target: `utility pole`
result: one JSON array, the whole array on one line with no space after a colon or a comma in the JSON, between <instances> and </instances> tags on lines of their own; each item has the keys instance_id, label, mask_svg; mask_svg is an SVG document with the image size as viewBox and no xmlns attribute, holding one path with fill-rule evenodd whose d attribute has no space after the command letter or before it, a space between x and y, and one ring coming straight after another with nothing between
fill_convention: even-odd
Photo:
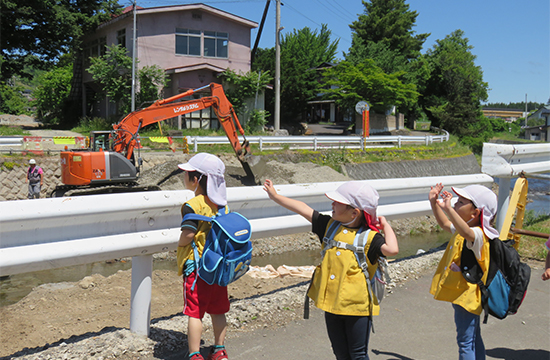
<instances>
[{"instance_id":1,"label":"utility pole","mask_svg":"<svg viewBox=\"0 0 550 360\"><path fill-rule=\"evenodd\" d=\"M527 111L527 94L525 94L525 126L527 126L527 114L530 114Z\"/></svg>"},{"instance_id":2,"label":"utility pole","mask_svg":"<svg viewBox=\"0 0 550 360\"><path fill-rule=\"evenodd\" d=\"M135 70L136 48L136 0L134 0L133 5L133 26L132 49L132 73L131 96L131 112L135 111L135 89L136 85L135 76Z\"/></svg>"},{"instance_id":3,"label":"utility pole","mask_svg":"<svg viewBox=\"0 0 550 360\"><path fill-rule=\"evenodd\" d=\"M276 44L275 51L276 49L275 70L275 90L274 129L279 131L280 127L280 29L280 0L276 0Z\"/></svg>"}]
</instances>

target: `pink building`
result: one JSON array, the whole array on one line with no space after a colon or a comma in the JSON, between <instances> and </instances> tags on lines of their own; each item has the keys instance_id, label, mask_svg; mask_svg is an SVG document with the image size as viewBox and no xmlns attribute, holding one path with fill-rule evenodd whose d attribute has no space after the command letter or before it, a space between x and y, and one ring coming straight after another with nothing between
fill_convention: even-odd
<instances>
[{"instance_id":1,"label":"pink building","mask_svg":"<svg viewBox=\"0 0 550 360\"><path fill-rule=\"evenodd\" d=\"M165 70L170 80L165 91L165 98L190 89L197 88L213 82L220 83L217 75L227 69L231 69L238 73L250 71L250 59L251 29L256 28L257 23L203 4L182 5L148 8L136 8L136 56L139 61L135 69L150 65L157 65ZM117 114L116 105L105 99L93 103L89 100L99 89L86 69L89 65L89 57L104 55L105 46L120 44L126 47L131 57L133 48L133 16L132 7L127 7L122 15L100 25L94 33L85 38L82 78L83 89L82 94L83 102L88 110L84 109L88 116L98 116L113 115Z\"/></svg>"}]
</instances>

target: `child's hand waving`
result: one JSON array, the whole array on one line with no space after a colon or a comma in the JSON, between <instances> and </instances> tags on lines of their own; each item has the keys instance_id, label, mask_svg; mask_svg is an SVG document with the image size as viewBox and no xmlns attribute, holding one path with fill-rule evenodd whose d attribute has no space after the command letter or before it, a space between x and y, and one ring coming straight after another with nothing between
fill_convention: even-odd
<instances>
[{"instance_id":1,"label":"child's hand waving","mask_svg":"<svg viewBox=\"0 0 550 360\"><path fill-rule=\"evenodd\" d=\"M272 180L266 179L264 183L264 189L267 193L270 199L273 199L277 194L277 192L273 186Z\"/></svg>"}]
</instances>

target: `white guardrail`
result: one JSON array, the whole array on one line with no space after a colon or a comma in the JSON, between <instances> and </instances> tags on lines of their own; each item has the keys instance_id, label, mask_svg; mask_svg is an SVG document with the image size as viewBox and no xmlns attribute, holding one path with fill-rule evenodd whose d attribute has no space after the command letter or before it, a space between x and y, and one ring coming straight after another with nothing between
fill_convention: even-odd
<instances>
[{"instance_id":1,"label":"white guardrail","mask_svg":"<svg viewBox=\"0 0 550 360\"><path fill-rule=\"evenodd\" d=\"M435 142L449 141L449 133L443 130L444 134L440 135L410 136L372 136L365 138L358 136L247 136L246 139L252 144L258 144L261 152L267 144L270 149L282 149L283 145L287 145L289 149L308 149L317 150L334 148L359 149L364 149L370 147L401 147L403 144L410 143L429 145ZM198 152L198 145L215 144L229 144L227 137L221 136L187 136L187 142L193 152ZM239 137L241 143L244 139Z\"/></svg>"},{"instance_id":2,"label":"white guardrail","mask_svg":"<svg viewBox=\"0 0 550 360\"><path fill-rule=\"evenodd\" d=\"M449 133L443 130L443 134L439 135L411 136L378 136L376 135L365 138L358 136L249 136L245 138L252 144L258 144L261 152L267 147L273 150L282 149L284 144L289 149L311 149L316 150L336 148L357 149L362 149L376 147L400 147L404 144L422 144L427 145L437 142L449 141ZM198 152L199 145L224 144L229 144L229 139L225 136L174 136L173 139L187 138L187 143L193 152ZM0 149L15 151L26 148L22 137L0 137ZM57 151L61 151L64 145L61 145ZM241 142L245 139L242 136L239 138ZM55 138L41 137L50 140ZM146 139L149 137L140 137Z\"/></svg>"},{"instance_id":3,"label":"white guardrail","mask_svg":"<svg viewBox=\"0 0 550 360\"><path fill-rule=\"evenodd\" d=\"M132 256L131 313L130 329L134 332L147 335L149 331L149 313L151 298L152 254L176 249L180 233L181 205L193 196L190 190L100 195L1 202L0 215L0 276L15 274ZM490 185L493 181L492 177L482 174L452 176L374 180L364 180L378 190L380 197L378 214L394 219L432 214L427 198L430 187L440 181L447 186L466 186L470 184ZM251 220L253 238L257 238L309 231L312 225L301 217L279 206L269 199L261 186L228 188L228 200L231 210L240 213ZM335 189L341 182L292 185L275 185L280 194L303 201L321 212L330 213L331 203L324 194Z\"/></svg>"},{"instance_id":4,"label":"white guardrail","mask_svg":"<svg viewBox=\"0 0 550 360\"><path fill-rule=\"evenodd\" d=\"M481 171L486 174L498 178L499 187L498 202L498 209L507 209L510 201L510 193L511 179L522 174L529 175L550 172L550 144L546 143L528 144L523 145L519 144L505 144L483 143ZM504 222L506 211L502 211L497 214L496 222L497 226L501 226Z\"/></svg>"}]
</instances>

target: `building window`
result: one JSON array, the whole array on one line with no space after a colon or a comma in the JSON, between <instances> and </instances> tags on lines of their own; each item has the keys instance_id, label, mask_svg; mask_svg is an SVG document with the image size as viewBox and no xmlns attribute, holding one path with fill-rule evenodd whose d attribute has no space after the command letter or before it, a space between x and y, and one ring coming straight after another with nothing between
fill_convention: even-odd
<instances>
[{"instance_id":1,"label":"building window","mask_svg":"<svg viewBox=\"0 0 550 360\"><path fill-rule=\"evenodd\" d=\"M228 33L220 32L204 31L204 56L207 57L228 58Z\"/></svg>"},{"instance_id":2,"label":"building window","mask_svg":"<svg viewBox=\"0 0 550 360\"><path fill-rule=\"evenodd\" d=\"M197 30L194 30L178 28L176 30L176 54L181 55L192 55L201 56L201 32Z\"/></svg>"},{"instance_id":3,"label":"building window","mask_svg":"<svg viewBox=\"0 0 550 360\"><path fill-rule=\"evenodd\" d=\"M106 37L101 37L101 38L93 40L85 44L83 51L85 65L88 66L90 65L90 57L96 57L105 55L106 51Z\"/></svg>"},{"instance_id":4,"label":"building window","mask_svg":"<svg viewBox=\"0 0 550 360\"><path fill-rule=\"evenodd\" d=\"M176 28L176 55L190 55L221 58L228 58L228 33L222 32L204 31ZM201 53L201 44L203 49Z\"/></svg>"},{"instance_id":5,"label":"building window","mask_svg":"<svg viewBox=\"0 0 550 360\"><path fill-rule=\"evenodd\" d=\"M125 29L124 29L117 31L117 44L122 46L122 47L126 48L126 33Z\"/></svg>"}]
</instances>

